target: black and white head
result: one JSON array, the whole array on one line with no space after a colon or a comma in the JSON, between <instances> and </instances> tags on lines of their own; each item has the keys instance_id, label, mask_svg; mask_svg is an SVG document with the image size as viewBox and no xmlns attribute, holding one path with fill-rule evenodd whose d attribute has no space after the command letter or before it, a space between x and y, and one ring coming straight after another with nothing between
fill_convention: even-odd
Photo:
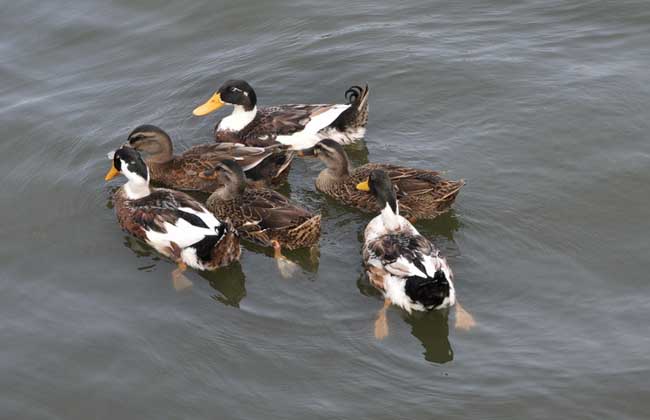
<instances>
[{"instance_id":1,"label":"black and white head","mask_svg":"<svg viewBox=\"0 0 650 420\"><path fill-rule=\"evenodd\" d=\"M336 172L344 171L346 175L349 170L349 161L346 153L342 145L331 139L325 139L317 143L313 148L313 155L317 157L330 169Z\"/></svg>"},{"instance_id":2,"label":"black and white head","mask_svg":"<svg viewBox=\"0 0 650 420\"><path fill-rule=\"evenodd\" d=\"M220 108L225 104L242 106L245 111L250 111L255 108L257 101L255 92L251 86L244 80L233 79L225 82L213 96L207 102L193 110L193 115L200 116L206 115Z\"/></svg>"},{"instance_id":3,"label":"black and white head","mask_svg":"<svg viewBox=\"0 0 650 420\"><path fill-rule=\"evenodd\" d=\"M383 209L388 205L394 214L398 213L397 201L395 189L389 176L388 173L380 169L374 169L370 174L367 180L358 184L356 188L361 191L369 192L375 197L380 208Z\"/></svg>"},{"instance_id":4,"label":"black and white head","mask_svg":"<svg viewBox=\"0 0 650 420\"><path fill-rule=\"evenodd\" d=\"M136 127L129 135L127 141L129 145L138 151L148 154L148 161L158 162L163 163L168 161L172 158L173 148L171 139L167 133L162 129L153 125L146 124Z\"/></svg>"},{"instance_id":5,"label":"black and white head","mask_svg":"<svg viewBox=\"0 0 650 420\"><path fill-rule=\"evenodd\" d=\"M133 148L125 145L118 149L113 153L108 155L110 159L112 156L112 167L106 175L105 178L106 181L110 180L119 174L123 175L128 179L129 183L142 184L148 184L149 180L149 174L147 166L138 152Z\"/></svg>"}]
</instances>

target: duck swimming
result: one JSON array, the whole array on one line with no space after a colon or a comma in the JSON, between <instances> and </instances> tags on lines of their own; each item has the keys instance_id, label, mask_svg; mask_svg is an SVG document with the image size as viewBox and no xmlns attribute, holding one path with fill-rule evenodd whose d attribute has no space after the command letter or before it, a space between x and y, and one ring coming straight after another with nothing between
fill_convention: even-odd
<instances>
[{"instance_id":1,"label":"duck swimming","mask_svg":"<svg viewBox=\"0 0 650 420\"><path fill-rule=\"evenodd\" d=\"M419 219L432 219L449 210L464 183L462 180L456 181L444 179L436 171L411 168L387 164L369 163L352 169L346 153L341 145L330 139L325 139L318 143L311 152L325 163L326 167L318 176L315 183L317 190L347 205L355 207L365 212L375 213L382 210L373 196L365 191L360 191L356 188L357 184L367 179L370 173L375 170L382 170L386 172L397 190L397 197L400 201L400 209L403 215L413 221Z\"/></svg>"},{"instance_id":2,"label":"duck swimming","mask_svg":"<svg viewBox=\"0 0 650 420\"><path fill-rule=\"evenodd\" d=\"M429 311L449 308L457 304L452 270L433 244L419 233L408 220L400 215L398 201L389 174L382 169L373 169L369 174L368 179L360 183L357 188L364 191L368 190L376 200L381 213L369 222L364 232L363 262L370 284L383 293L385 301L375 324L375 337L384 338L388 332L386 310L392 304L401 307L409 313L413 311ZM471 328L475 323L473 318L459 306L456 319L458 328Z\"/></svg>"},{"instance_id":3,"label":"duck swimming","mask_svg":"<svg viewBox=\"0 0 650 420\"><path fill-rule=\"evenodd\" d=\"M214 168L218 163L226 159L233 159L242 167L251 186L264 186L281 183L286 180L294 154L281 145L272 145L265 147L252 147L236 143L203 144L191 147L179 155L173 155L173 146L170 136L162 129L156 126L147 124L136 127L128 136L128 145L145 154L144 159L149 169L150 180L165 187L185 190L200 191L210 193L218 187L217 181L203 175L204 171Z\"/></svg>"},{"instance_id":4,"label":"duck swimming","mask_svg":"<svg viewBox=\"0 0 650 420\"><path fill-rule=\"evenodd\" d=\"M245 80L227 80L208 101L193 110L195 116L204 116L226 105L231 105L235 108L230 115L222 119L215 128L215 137L218 142L237 142L252 146L264 146L276 143L286 144L295 150L310 148L321 139L332 138L342 144L349 144L364 137L368 116L368 87L353 86L346 91L347 104L316 105L292 104L263 107L258 107L256 93Z\"/></svg>"},{"instance_id":5,"label":"duck swimming","mask_svg":"<svg viewBox=\"0 0 650 420\"><path fill-rule=\"evenodd\" d=\"M200 203L185 193L167 189L150 187L149 171L144 161L136 150L127 146L123 146L112 154L112 165L105 177L106 182L121 173L127 178L127 182L114 192L113 202L119 224L126 231L149 245L163 255L175 261L179 267L171 274L177 289L186 287L192 283L182 274L188 266L200 270L211 270L228 265L238 260L241 252L237 232L229 222L219 220Z\"/></svg>"},{"instance_id":6,"label":"duck swimming","mask_svg":"<svg viewBox=\"0 0 650 420\"><path fill-rule=\"evenodd\" d=\"M315 246L320 238L321 216L313 213L293 202L281 194L273 190L265 188L252 189L247 187L241 167L232 160L224 160L215 167L216 177L222 185L212 193L206 202L206 207L220 218L228 217L243 237L262 246L274 247L275 256L283 274L291 270L285 268L287 260L281 253L281 248L292 250L302 248Z\"/></svg>"}]
</instances>

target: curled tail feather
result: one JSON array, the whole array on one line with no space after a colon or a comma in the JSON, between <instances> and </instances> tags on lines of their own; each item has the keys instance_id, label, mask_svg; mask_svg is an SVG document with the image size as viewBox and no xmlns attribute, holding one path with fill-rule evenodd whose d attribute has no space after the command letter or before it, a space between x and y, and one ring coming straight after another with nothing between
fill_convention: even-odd
<instances>
[{"instance_id":1,"label":"curled tail feather","mask_svg":"<svg viewBox=\"0 0 650 420\"><path fill-rule=\"evenodd\" d=\"M355 85L346 90L345 95L347 102L351 106L342 113L339 116L330 126L337 129L337 130L344 131L348 129L361 128L366 126L368 118L368 97L369 89L367 84L363 88L359 86Z\"/></svg>"}]
</instances>

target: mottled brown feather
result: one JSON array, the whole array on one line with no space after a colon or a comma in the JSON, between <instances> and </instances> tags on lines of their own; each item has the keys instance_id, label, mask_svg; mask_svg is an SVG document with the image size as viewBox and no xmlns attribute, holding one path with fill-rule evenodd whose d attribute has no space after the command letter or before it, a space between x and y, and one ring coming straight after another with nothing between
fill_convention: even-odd
<instances>
[{"instance_id":1,"label":"mottled brown feather","mask_svg":"<svg viewBox=\"0 0 650 420\"><path fill-rule=\"evenodd\" d=\"M251 148L239 147L231 142L223 144L209 144L194 146L180 155L172 157L170 161L163 163L147 161L151 180L159 185L171 188L195 191L212 192L220 185L216 179L205 176L204 172L213 168L225 159L235 159L240 166L246 167L261 159L257 166L246 172L249 177L251 187L266 186L283 182L288 174L293 153L278 147L269 147L264 151ZM255 177L251 176L251 172L255 172Z\"/></svg>"},{"instance_id":2,"label":"mottled brown feather","mask_svg":"<svg viewBox=\"0 0 650 420\"><path fill-rule=\"evenodd\" d=\"M409 219L432 219L449 210L464 183L462 180L458 181L448 180L439 176L438 172L429 170L415 169L386 164L370 163L351 170L349 175L334 179L319 176L315 184L318 190L347 205L355 207L365 212L376 213L381 210L378 205L374 196L368 192L360 191L355 188L357 184L368 179L370 172L376 169L382 169L388 173L396 190L399 203L400 214Z\"/></svg>"},{"instance_id":3,"label":"mottled brown feather","mask_svg":"<svg viewBox=\"0 0 650 420\"><path fill-rule=\"evenodd\" d=\"M283 248L292 249L308 247L317 243L320 236L320 215L316 215L292 202L281 194L269 189L245 189L239 197L226 201L211 196L206 203L207 208L215 214L218 218L229 217L233 224L244 237L263 246L271 246L271 241L277 240Z\"/></svg>"}]
</instances>

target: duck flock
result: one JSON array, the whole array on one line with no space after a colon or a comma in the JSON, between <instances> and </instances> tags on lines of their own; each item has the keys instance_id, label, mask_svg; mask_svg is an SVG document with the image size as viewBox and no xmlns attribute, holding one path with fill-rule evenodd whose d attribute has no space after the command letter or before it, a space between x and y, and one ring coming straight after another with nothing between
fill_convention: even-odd
<instances>
[{"instance_id":1,"label":"duck flock","mask_svg":"<svg viewBox=\"0 0 650 420\"><path fill-rule=\"evenodd\" d=\"M457 302L452 270L437 248L412 225L417 219L432 219L450 209L464 182L444 179L437 171L377 163L352 167L343 146L364 138L368 116L368 87L353 86L345 92L346 104L299 104L258 107L255 90L244 80L229 80L206 102L192 112L197 116L204 116L227 104L234 108L230 115L221 119L214 131L215 143L194 146L180 154L174 154L172 139L163 129L152 125L141 125L131 132L126 143L108 155L113 164L104 179L110 180L121 173L128 181L113 193L113 202L118 221L122 228L178 264L172 275L175 287L180 289L192 283L182 273L189 267L198 270L214 270L236 262L241 257L240 238L273 249L280 269L288 264L281 249L314 248L320 239L321 215L313 213L272 189L286 181L294 158L319 158L326 166L314 181L317 190L348 206L378 215L368 223L364 233L363 262L369 282L383 294L385 301L375 323L375 337L380 338L387 336L386 310L392 303L408 312L438 310L456 306L456 326L465 329L474 326L474 319ZM210 193L204 204L180 190Z\"/></svg>"}]
</instances>

